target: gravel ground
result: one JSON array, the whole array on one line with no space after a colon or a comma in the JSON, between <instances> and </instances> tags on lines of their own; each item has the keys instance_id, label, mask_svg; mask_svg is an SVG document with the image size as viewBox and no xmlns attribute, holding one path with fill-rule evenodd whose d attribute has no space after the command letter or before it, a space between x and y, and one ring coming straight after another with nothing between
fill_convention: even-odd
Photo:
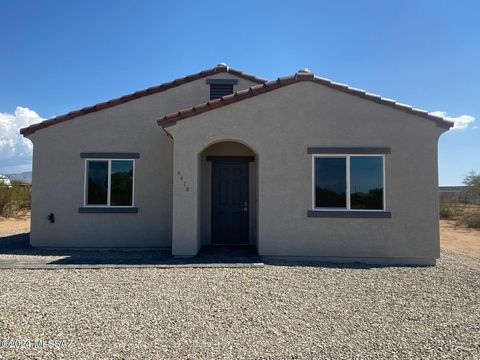
<instances>
[{"instance_id":1,"label":"gravel ground","mask_svg":"<svg viewBox=\"0 0 480 360\"><path fill-rule=\"evenodd\" d=\"M304 266L279 266L267 265L263 268L227 269L111 269L89 270L0 270L0 340L44 340L71 341L68 348L18 348L0 347L0 358L180 358L334 358L480 358L480 259L443 251L441 260L436 267L420 267Z\"/></svg>"}]
</instances>

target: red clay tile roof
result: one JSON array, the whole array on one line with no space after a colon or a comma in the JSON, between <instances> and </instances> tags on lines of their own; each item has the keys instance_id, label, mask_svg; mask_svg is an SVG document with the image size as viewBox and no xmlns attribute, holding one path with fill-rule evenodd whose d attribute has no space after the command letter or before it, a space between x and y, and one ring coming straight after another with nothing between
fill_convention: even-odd
<instances>
[{"instance_id":1,"label":"red clay tile roof","mask_svg":"<svg viewBox=\"0 0 480 360\"><path fill-rule=\"evenodd\" d=\"M427 111L415 108L409 105L399 103L394 100L388 99L375 94L372 94L360 89L353 88L347 85L334 82L328 79L318 77L311 73L306 68L293 75L280 78L258 85L249 88L220 98L173 113L165 115L163 118L157 120L158 125L165 127L174 124L178 121L224 106L249 98L286 86L303 81L310 81L353 95L415 115L419 116L426 119L435 121L438 126L448 129L453 126L453 123L444 119L444 118L429 114Z\"/></svg>"},{"instance_id":2,"label":"red clay tile roof","mask_svg":"<svg viewBox=\"0 0 480 360\"><path fill-rule=\"evenodd\" d=\"M266 79L259 78L249 74L231 68L222 63L211 69L206 70L181 78L139 91L114 99L67 113L45 121L21 129L20 133L25 136L28 136L36 131L53 125L62 122L87 114L105 109L137 99L141 97L150 95L161 92L186 83L219 73L227 73L254 82L261 84L266 82Z\"/></svg>"}]
</instances>

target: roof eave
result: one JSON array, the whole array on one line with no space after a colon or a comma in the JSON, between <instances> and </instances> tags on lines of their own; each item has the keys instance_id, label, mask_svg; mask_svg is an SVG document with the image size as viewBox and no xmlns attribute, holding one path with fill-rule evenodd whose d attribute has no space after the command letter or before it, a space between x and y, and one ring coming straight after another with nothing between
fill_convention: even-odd
<instances>
[{"instance_id":1,"label":"roof eave","mask_svg":"<svg viewBox=\"0 0 480 360\"><path fill-rule=\"evenodd\" d=\"M384 98L378 95L372 94L360 89L353 88L347 85L334 82L328 79L315 76L313 73L296 73L296 74L284 77L251 87L229 95L173 113L167 114L156 121L158 125L164 127L175 125L179 121L186 119L217 108L221 107L277 89L286 86L303 81L309 81L323 85L327 87L369 100L398 110L436 122L436 125L447 130L453 127L454 123L438 116L429 114L427 111L415 108L409 105L399 103L394 100Z\"/></svg>"},{"instance_id":2,"label":"roof eave","mask_svg":"<svg viewBox=\"0 0 480 360\"><path fill-rule=\"evenodd\" d=\"M51 119L46 120L40 123L36 124L20 129L20 134L27 137L36 131L56 124L70 120L77 117L119 105L142 97L151 95L197 80L220 73L227 73L260 84L266 82L267 80L229 67L223 64L216 65L216 67L167 82L142 90L103 102L64 114Z\"/></svg>"}]
</instances>

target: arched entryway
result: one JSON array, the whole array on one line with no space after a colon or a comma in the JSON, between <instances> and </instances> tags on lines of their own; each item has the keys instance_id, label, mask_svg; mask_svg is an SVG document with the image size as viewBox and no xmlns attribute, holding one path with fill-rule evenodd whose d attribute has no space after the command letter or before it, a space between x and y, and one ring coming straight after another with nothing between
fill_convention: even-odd
<instances>
[{"instance_id":1,"label":"arched entryway","mask_svg":"<svg viewBox=\"0 0 480 360\"><path fill-rule=\"evenodd\" d=\"M200 241L201 245L256 245L257 237L257 157L254 151L249 147L241 142L229 140L215 142L204 149L199 155L199 209Z\"/></svg>"}]
</instances>

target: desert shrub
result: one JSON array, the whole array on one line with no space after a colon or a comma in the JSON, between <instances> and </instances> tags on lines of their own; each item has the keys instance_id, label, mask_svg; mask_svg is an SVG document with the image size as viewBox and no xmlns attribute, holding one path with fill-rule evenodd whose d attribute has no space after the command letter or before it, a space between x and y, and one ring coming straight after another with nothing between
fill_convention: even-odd
<instances>
[{"instance_id":1,"label":"desert shrub","mask_svg":"<svg viewBox=\"0 0 480 360\"><path fill-rule=\"evenodd\" d=\"M480 229L480 205L472 204L471 204L467 206L466 205L464 213L458 218L458 222L461 224L471 228L475 228Z\"/></svg>"},{"instance_id":2,"label":"desert shrub","mask_svg":"<svg viewBox=\"0 0 480 360\"><path fill-rule=\"evenodd\" d=\"M458 203L450 201L441 201L440 204L440 218L443 219L455 219L462 216L464 211L462 206Z\"/></svg>"},{"instance_id":3,"label":"desert shrub","mask_svg":"<svg viewBox=\"0 0 480 360\"><path fill-rule=\"evenodd\" d=\"M14 206L17 210L23 210L31 208L31 186L27 184L22 183L18 181L12 181L12 187L9 189L12 191L12 195Z\"/></svg>"},{"instance_id":4,"label":"desert shrub","mask_svg":"<svg viewBox=\"0 0 480 360\"><path fill-rule=\"evenodd\" d=\"M0 184L0 216L3 217L7 217L12 215L14 211L14 203L12 195L11 188L8 187L2 184Z\"/></svg>"},{"instance_id":5,"label":"desert shrub","mask_svg":"<svg viewBox=\"0 0 480 360\"><path fill-rule=\"evenodd\" d=\"M476 213L465 214L461 219L461 223L462 223L467 226L467 227L480 229L480 212L476 212Z\"/></svg>"},{"instance_id":6,"label":"desert shrub","mask_svg":"<svg viewBox=\"0 0 480 360\"><path fill-rule=\"evenodd\" d=\"M0 184L0 217L8 217L16 215L20 212L24 210L30 209L31 205L31 186L23 184L19 182L12 182L11 186L7 186L3 184Z\"/></svg>"}]
</instances>

